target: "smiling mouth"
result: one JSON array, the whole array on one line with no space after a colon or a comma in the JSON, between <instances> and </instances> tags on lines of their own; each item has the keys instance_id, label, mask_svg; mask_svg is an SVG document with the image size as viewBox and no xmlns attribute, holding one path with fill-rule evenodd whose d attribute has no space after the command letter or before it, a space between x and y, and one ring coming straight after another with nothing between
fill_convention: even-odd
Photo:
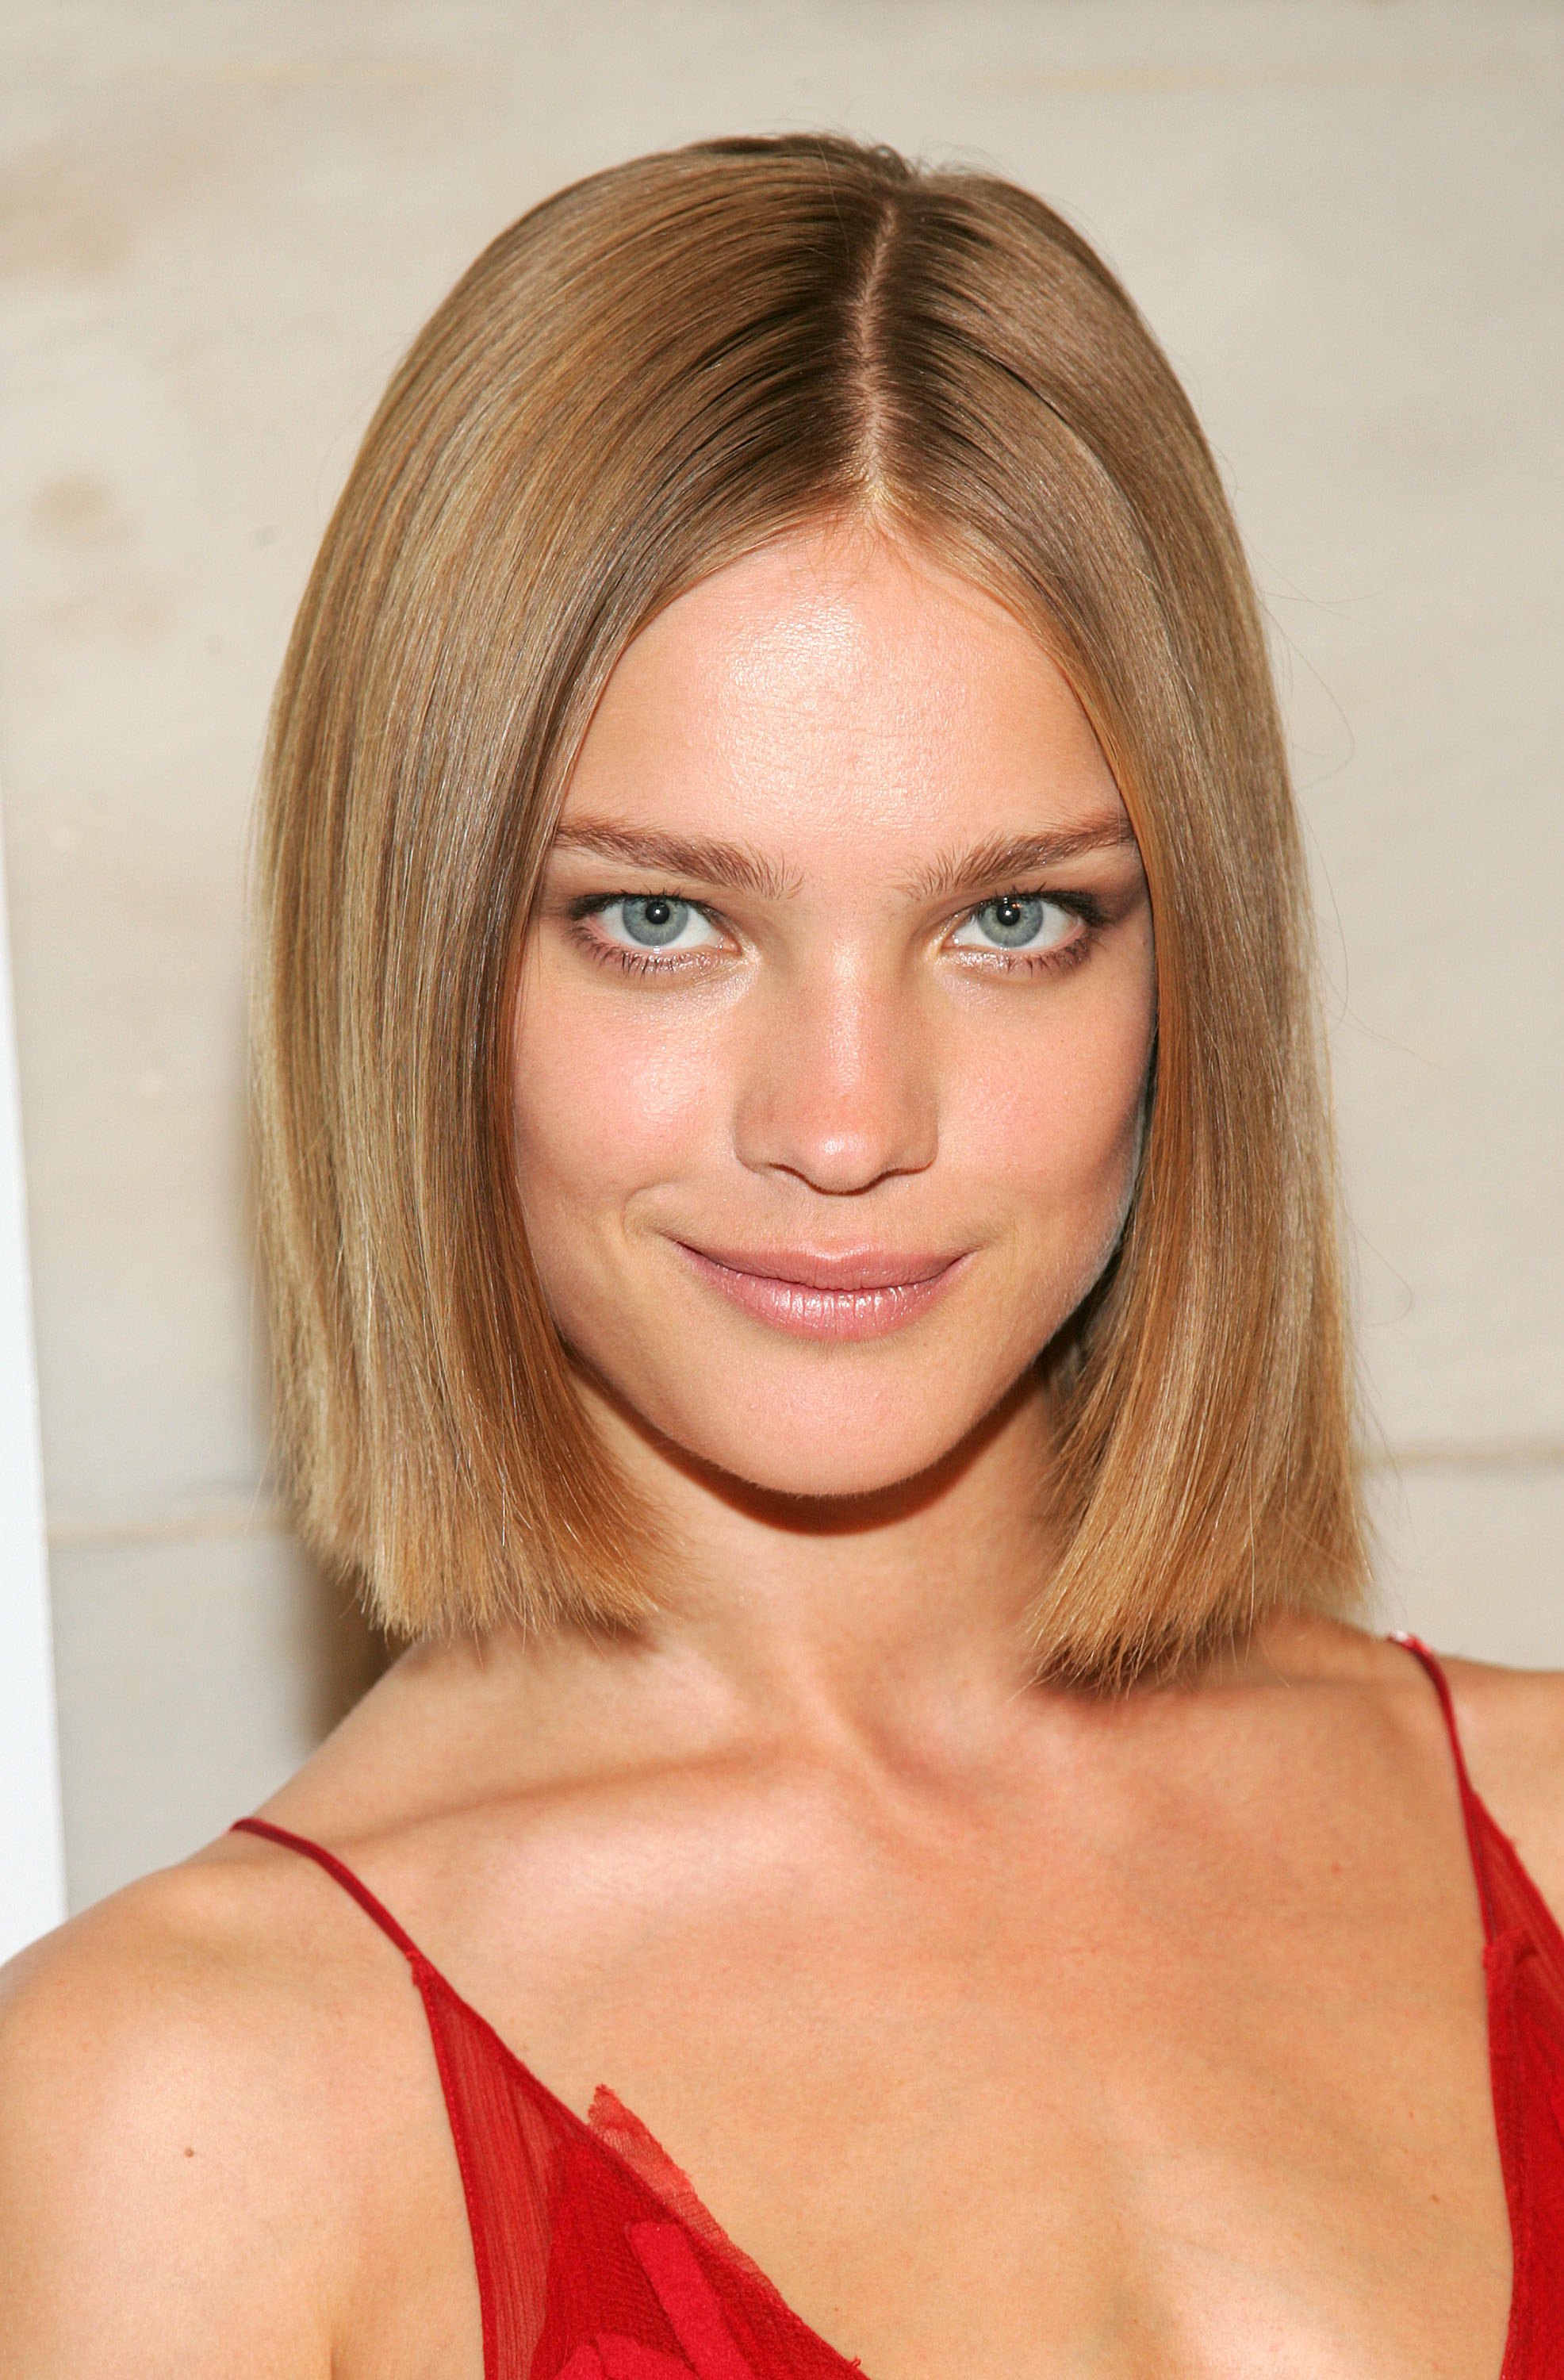
<instances>
[{"instance_id":1,"label":"smiling mouth","mask_svg":"<svg viewBox=\"0 0 1564 2380\"><path fill-rule=\"evenodd\" d=\"M710 1251L676 1240L673 1245L700 1279L756 1319L795 1336L823 1340L863 1341L887 1336L927 1312L966 1267L969 1255L932 1256L865 1249L830 1254L807 1250Z\"/></svg>"}]
</instances>

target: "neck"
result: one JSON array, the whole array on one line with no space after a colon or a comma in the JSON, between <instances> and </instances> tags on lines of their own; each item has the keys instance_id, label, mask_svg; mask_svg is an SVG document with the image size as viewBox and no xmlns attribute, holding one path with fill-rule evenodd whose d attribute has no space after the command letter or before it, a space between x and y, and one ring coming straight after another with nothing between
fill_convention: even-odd
<instances>
[{"instance_id":1,"label":"neck","mask_svg":"<svg viewBox=\"0 0 1564 2380\"><path fill-rule=\"evenodd\" d=\"M1046 1509L1051 1437L1045 1391L1030 1376L963 1446L921 1477L862 1498L826 1500L785 1497L749 1488L658 1442L632 1417L589 1391L612 1451L655 1518L665 1551L659 1571L658 1614L649 1633L654 1649L694 1655L776 1717L896 1731L910 1722L922 1731L975 1703L1007 1703L1028 1681L1024 1622L1054 1558Z\"/></svg>"}]
</instances>

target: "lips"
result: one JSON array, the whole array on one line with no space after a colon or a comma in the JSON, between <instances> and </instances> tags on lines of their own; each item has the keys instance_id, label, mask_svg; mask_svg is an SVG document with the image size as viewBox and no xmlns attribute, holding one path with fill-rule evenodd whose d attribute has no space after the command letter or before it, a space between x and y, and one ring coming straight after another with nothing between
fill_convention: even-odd
<instances>
[{"instance_id":1,"label":"lips","mask_svg":"<svg viewBox=\"0 0 1564 2380\"><path fill-rule=\"evenodd\" d=\"M683 1241L673 1243L700 1281L758 1320L795 1336L839 1341L864 1341L886 1336L925 1314L965 1268L968 1256L901 1252L872 1248L831 1252L798 1249L751 1251L701 1249Z\"/></svg>"}]
</instances>

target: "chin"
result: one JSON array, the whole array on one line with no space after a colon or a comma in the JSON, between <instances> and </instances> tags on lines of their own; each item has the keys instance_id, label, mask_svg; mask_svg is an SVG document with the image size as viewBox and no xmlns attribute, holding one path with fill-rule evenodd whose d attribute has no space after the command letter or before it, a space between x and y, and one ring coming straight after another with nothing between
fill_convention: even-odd
<instances>
[{"instance_id":1,"label":"chin","mask_svg":"<svg viewBox=\"0 0 1564 2380\"><path fill-rule=\"evenodd\" d=\"M1038 1395L1036 1359L1063 1303L1056 1293L1027 1313L1021 1299L988 1298L984 1313L1007 1312L1011 1328L1002 1337L970 1330L908 1332L869 1347L806 1348L780 1334L756 1344L706 1326L699 1366L670 1365L653 1330L580 1331L570 1342L579 1378L613 1439L753 1494L804 1502L851 1502L885 1496L964 1460Z\"/></svg>"},{"instance_id":2,"label":"chin","mask_svg":"<svg viewBox=\"0 0 1564 2380\"><path fill-rule=\"evenodd\" d=\"M940 1465L961 1444L935 1442L925 1455L912 1454L905 1443L894 1449L875 1450L767 1445L727 1448L698 1458L739 1486L761 1495L802 1502L833 1503L867 1500L900 1489Z\"/></svg>"},{"instance_id":3,"label":"chin","mask_svg":"<svg viewBox=\"0 0 1564 2380\"><path fill-rule=\"evenodd\" d=\"M891 1493L943 1468L984 1439L1022 1390L1001 1378L982 1397L963 1399L957 1408L924 1398L865 1397L790 1412L785 1398L769 1402L758 1411L741 1391L713 1409L665 1413L654 1425L661 1439L696 1464L758 1495L820 1503L860 1500Z\"/></svg>"}]
</instances>

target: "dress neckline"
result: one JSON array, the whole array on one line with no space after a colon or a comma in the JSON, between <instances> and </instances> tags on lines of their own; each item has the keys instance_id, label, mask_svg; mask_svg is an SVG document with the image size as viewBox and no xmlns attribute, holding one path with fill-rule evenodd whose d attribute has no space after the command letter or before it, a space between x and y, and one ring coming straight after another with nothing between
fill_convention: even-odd
<instances>
[{"instance_id":1,"label":"dress neckline","mask_svg":"<svg viewBox=\"0 0 1564 2380\"><path fill-rule=\"evenodd\" d=\"M616 2129L627 2129L644 2147L644 2160L632 2160L605 2126L582 2117L523 2060L487 2017L461 1994L353 1869L322 1844L256 1815L236 1820L228 1831L250 1834L306 1857L333 1876L404 1954L422 1997L437 1994L483 2042L518 2084L567 2136L608 2158L621 2174L652 2195L673 2222L695 2227L757 2286L796 2330L848 2380L867 2380L860 2362L847 2356L797 2313L761 2265L729 2238L685 2173L641 2119L603 2084L594 2090L592 2109L607 2105L613 2110Z\"/></svg>"},{"instance_id":2,"label":"dress neckline","mask_svg":"<svg viewBox=\"0 0 1564 2380\"><path fill-rule=\"evenodd\" d=\"M845 2355L794 2309L764 2269L726 2234L687 2177L643 2120L606 2085L597 2085L588 2118L581 2117L519 2057L488 2018L460 1993L353 1869L324 1845L263 1818L249 1815L231 1827L298 1853L323 1869L349 1894L403 1954L424 1999L436 1993L478 2034L522 2089L567 2136L610 2160L620 2174L652 2195L673 2221L693 2227L734 2265L844 2380L867 2380L860 2362ZM1396 1632L1389 1637L1422 1667L1436 1693L1450 1752L1483 1930L1490 2107L1510 2228L1512 2275L1504 2353L1497 2380L1509 2380L1520 2315L1527 2176L1500 2107L1497 2080L1500 2053L1497 1981L1504 1951L1514 1948L1514 1930L1497 1927L1484 1841L1492 1837L1509 1854L1535 1905L1535 1921L1548 1929L1564 1963L1564 1934L1470 1779L1447 1675L1433 1651L1410 1633ZM633 2159L612 2135L616 2129L636 2139L641 2155ZM591 2120L603 2107L612 2112L608 2122Z\"/></svg>"}]
</instances>

